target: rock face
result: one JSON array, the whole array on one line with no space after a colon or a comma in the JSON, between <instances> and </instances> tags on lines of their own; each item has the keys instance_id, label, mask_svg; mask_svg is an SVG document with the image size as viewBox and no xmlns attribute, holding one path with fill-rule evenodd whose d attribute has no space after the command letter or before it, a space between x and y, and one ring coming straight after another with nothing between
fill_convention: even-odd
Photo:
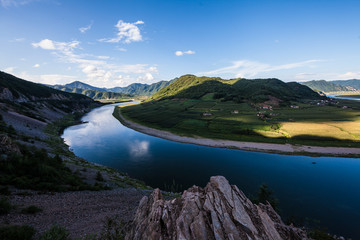
<instances>
[{"instance_id":1,"label":"rock face","mask_svg":"<svg viewBox=\"0 0 360 240\"><path fill-rule=\"evenodd\" d=\"M234 185L231 186L225 178L221 176L211 177L210 181L204 189L196 186L184 191L181 198L165 201L162 196L159 189L154 190L152 194L148 197L143 197L140 203L133 222L128 231L126 237L127 240L159 239L164 240L170 239L187 240L206 240L217 239L221 240L226 239L235 240L239 239L254 240L277 240L286 239L303 240L308 239L304 231L295 227L285 225L278 214L274 211L270 204L265 205L263 204L255 205Z\"/></svg>"}]
</instances>

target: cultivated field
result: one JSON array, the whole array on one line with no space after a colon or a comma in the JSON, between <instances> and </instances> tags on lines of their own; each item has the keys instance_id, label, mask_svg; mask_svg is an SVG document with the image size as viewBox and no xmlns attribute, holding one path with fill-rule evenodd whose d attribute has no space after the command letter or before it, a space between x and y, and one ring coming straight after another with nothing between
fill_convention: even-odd
<instances>
[{"instance_id":1,"label":"cultivated field","mask_svg":"<svg viewBox=\"0 0 360 240\"><path fill-rule=\"evenodd\" d=\"M141 104L122 108L123 115L132 120L150 127L169 131L180 135L191 136L198 136L216 139L223 139L244 141L300 144L326 146L360 147L360 102L345 100L339 100L339 102L324 102L293 103L293 105L279 107L273 106L269 109L264 104L236 103L231 101L223 102L211 99L211 96L205 96L200 100L186 99L178 99L146 102Z\"/></svg>"}]
</instances>

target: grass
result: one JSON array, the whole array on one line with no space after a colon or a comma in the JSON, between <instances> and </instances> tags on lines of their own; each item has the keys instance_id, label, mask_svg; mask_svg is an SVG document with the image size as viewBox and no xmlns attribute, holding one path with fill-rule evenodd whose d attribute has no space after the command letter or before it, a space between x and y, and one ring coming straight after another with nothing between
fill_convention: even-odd
<instances>
[{"instance_id":1,"label":"grass","mask_svg":"<svg viewBox=\"0 0 360 240\"><path fill-rule=\"evenodd\" d=\"M120 111L124 117L130 120L150 127L168 131L181 135L190 136L199 136L207 138L256 142L285 143L320 146L360 147L360 102L339 100L339 104L328 103L328 105L319 106L314 103L291 103L300 106L296 109L289 106L275 107L271 110L260 109L259 105L248 102L238 103L231 101L211 100L212 95L208 94L201 99L177 99L145 102L145 103L115 109L114 116ZM203 116L204 112L212 114L210 116ZM263 118L257 116L258 113L264 114ZM350 108L345 109L341 107L345 105ZM237 110L239 114L234 114L233 110Z\"/></svg>"}]
</instances>

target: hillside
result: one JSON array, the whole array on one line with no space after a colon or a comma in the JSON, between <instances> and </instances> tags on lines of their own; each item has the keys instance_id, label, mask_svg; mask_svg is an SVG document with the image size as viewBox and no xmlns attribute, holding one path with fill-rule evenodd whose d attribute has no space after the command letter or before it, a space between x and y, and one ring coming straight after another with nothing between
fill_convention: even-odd
<instances>
[{"instance_id":1,"label":"hillside","mask_svg":"<svg viewBox=\"0 0 360 240\"><path fill-rule=\"evenodd\" d=\"M360 90L360 80L358 79L351 79L349 80L341 80L329 81L332 83L340 85L345 86L351 87L355 89Z\"/></svg>"},{"instance_id":2,"label":"hillside","mask_svg":"<svg viewBox=\"0 0 360 240\"><path fill-rule=\"evenodd\" d=\"M360 103L355 101L335 100L321 96L308 87L295 82L285 83L277 79L258 79L252 80L242 79L224 80L220 78L198 77L191 75L186 75L161 90L146 101L140 104L116 109L114 114L119 120L124 119L149 127L170 132L176 135L189 137L228 140L248 142L287 143L314 146L327 146L358 147L360 143L360 124L359 119Z\"/></svg>"},{"instance_id":3,"label":"hillside","mask_svg":"<svg viewBox=\"0 0 360 240\"><path fill-rule=\"evenodd\" d=\"M93 89L86 89L70 87L69 86L67 87L59 85L56 85L52 88L67 92L76 93L84 95L91 98L95 100L100 100L119 99L129 99L133 97L132 95L128 94L111 92L95 90Z\"/></svg>"},{"instance_id":4,"label":"hillside","mask_svg":"<svg viewBox=\"0 0 360 240\"><path fill-rule=\"evenodd\" d=\"M240 102L246 100L254 102L263 102L269 100L269 96L278 98L283 101L297 101L305 99L318 99L322 98L318 94L307 87L294 82L290 83L285 83L277 79L253 79L255 80L242 79L224 80L220 78L200 77L192 75L186 75L181 77L171 84L157 92L151 99L152 100L158 99L177 98L199 99L200 98L207 94L214 94L214 99L222 99L226 101L233 100L231 101Z\"/></svg>"},{"instance_id":5,"label":"hillside","mask_svg":"<svg viewBox=\"0 0 360 240\"><path fill-rule=\"evenodd\" d=\"M95 87L91 85L78 81L74 81L74 82L67 84L64 85L64 87L72 88L83 89L87 89L101 91L105 91L105 88L101 88ZM57 87L62 86L60 85L56 85Z\"/></svg>"},{"instance_id":6,"label":"hillside","mask_svg":"<svg viewBox=\"0 0 360 240\"><path fill-rule=\"evenodd\" d=\"M74 94L68 93L53 89L44 85L35 83L21 79L9 74L0 71L0 99L7 100L14 100L18 102L22 102L40 100L61 100L84 101L90 101L90 99L84 96L78 94Z\"/></svg>"},{"instance_id":7,"label":"hillside","mask_svg":"<svg viewBox=\"0 0 360 240\"><path fill-rule=\"evenodd\" d=\"M331 81L331 82L323 80L314 80L306 82L301 82L301 84L307 86L315 91L329 92L346 91L352 91L355 90L347 85L339 84L338 82L340 81Z\"/></svg>"},{"instance_id":8,"label":"hillside","mask_svg":"<svg viewBox=\"0 0 360 240\"><path fill-rule=\"evenodd\" d=\"M149 84L134 83L126 87L118 87L107 89L109 91L134 95L139 96L151 96L153 95L161 89L167 86L176 80L177 79L172 79L174 80L166 81L162 81L148 85Z\"/></svg>"},{"instance_id":9,"label":"hillside","mask_svg":"<svg viewBox=\"0 0 360 240\"><path fill-rule=\"evenodd\" d=\"M95 87L91 85L78 81L63 85L54 85L50 87L54 87L53 88L68 92L77 93L85 95L94 99L113 99L130 98L134 96L152 96L161 89L167 86L176 80L175 79L168 81L162 81L155 83L151 84L133 83L126 87L102 88ZM90 91L84 91L86 90L92 90ZM108 92L110 94L105 94Z\"/></svg>"}]
</instances>

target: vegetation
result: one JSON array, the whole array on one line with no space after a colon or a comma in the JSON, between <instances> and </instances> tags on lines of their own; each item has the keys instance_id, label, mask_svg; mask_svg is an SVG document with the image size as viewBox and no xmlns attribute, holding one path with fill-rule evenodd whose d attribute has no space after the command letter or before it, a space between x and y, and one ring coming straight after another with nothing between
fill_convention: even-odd
<instances>
[{"instance_id":1,"label":"vegetation","mask_svg":"<svg viewBox=\"0 0 360 240\"><path fill-rule=\"evenodd\" d=\"M360 103L355 101L341 101L337 104L330 102L323 103L319 100L310 101L306 103L290 102L299 108L293 108L289 106L279 107L275 106L271 109L262 109L263 105L249 102L237 103L233 101L224 101L220 99L204 100L210 95L208 94L199 99L177 99L146 102L141 104L115 109L114 115L117 116L119 111L128 119L150 127L168 131L181 135L192 136L199 136L207 138L257 142L284 143L329 146L359 147L360 133ZM345 104L348 108L342 108ZM209 113L208 117L203 115ZM234 113L235 109L239 113Z\"/></svg>"},{"instance_id":2,"label":"vegetation","mask_svg":"<svg viewBox=\"0 0 360 240\"><path fill-rule=\"evenodd\" d=\"M174 79L170 81L162 81L148 85L149 84L134 83L126 87L103 88L99 88L77 81L68 84L62 85L56 85L52 86L53 88L68 92L77 93L85 95L97 100L106 99L129 99L135 96L151 96L160 90L160 89L165 87L177 79Z\"/></svg>"},{"instance_id":3,"label":"vegetation","mask_svg":"<svg viewBox=\"0 0 360 240\"><path fill-rule=\"evenodd\" d=\"M53 225L52 227L43 234L40 236L39 240L68 240L72 239L68 236L70 235L67 229L63 227L57 225Z\"/></svg>"},{"instance_id":4,"label":"vegetation","mask_svg":"<svg viewBox=\"0 0 360 240\"><path fill-rule=\"evenodd\" d=\"M100 238L98 239L107 240L118 240L125 239L125 224L119 220L115 217L116 218L108 218L106 219L104 227L100 235Z\"/></svg>"},{"instance_id":5,"label":"vegetation","mask_svg":"<svg viewBox=\"0 0 360 240\"><path fill-rule=\"evenodd\" d=\"M308 236L309 237L312 239L317 240L336 240L336 238L335 238L328 233L327 234L326 230L320 229L314 229L309 231Z\"/></svg>"},{"instance_id":6,"label":"vegetation","mask_svg":"<svg viewBox=\"0 0 360 240\"><path fill-rule=\"evenodd\" d=\"M96 90L90 89L83 89L79 88L67 87L56 85L52 87L54 88L63 91L68 92L81 94L89 97L95 100L100 100L104 99L106 100L110 99L115 100L113 99L122 100L128 100L133 98L133 96L129 94L103 91Z\"/></svg>"},{"instance_id":7,"label":"vegetation","mask_svg":"<svg viewBox=\"0 0 360 240\"><path fill-rule=\"evenodd\" d=\"M350 89L346 86L341 85L338 83L330 82L323 80L311 80L313 81L302 82L300 83L316 91L329 92L345 91L349 91Z\"/></svg>"},{"instance_id":8,"label":"vegetation","mask_svg":"<svg viewBox=\"0 0 360 240\"><path fill-rule=\"evenodd\" d=\"M278 212L279 211L278 206L278 201L273 195L273 191L268 188L268 185L264 184L263 184L261 185L260 185L256 198L254 198L253 197L252 202L257 203L255 204L261 203L265 204L270 203L274 210Z\"/></svg>"},{"instance_id":9,"label":"vegetation","mask_svg":"<svg viewBox=\"0 0 360 240\"><path fill-rule=\"evenodd\" d=\"M35 234L36 231L35 230L33 227L25 225L20 226L16 225L11 225L13 226L4 226L0 227L0 239L5 240L31 240Z\"/></svg>"},{"instance_id":10,"label":"vegetation","mask_svg":"<svg viewBox=\"0 0 360 240\"><path fill-rule=\"evenodd\" d=\"M6 160L0 161L0 185L12 185L18 188L51 191L58 191L81 190L89 189L96 190L94 187L84 183L80 177L72 173L69 168L66 167L61 158L57 155L51 158L44 149L30 149L25 146L21 146L21 154L11 154Z\"/></svg>"},{"instance_id":11,"label":"vegetation","mask_svg":"<svg viewBox=\"0 0 360 240\"><path fill-rule=\"evenodd\" d=\"M341 80L331 81L332 83L351 87L355 89L360 89L360 80L358 79L351 79L349 80Z\"/></svg>"},{"instance_id":12,"label":"vegetation","mask_svg":"<svg viewBox=\"0 0 360 240\"><path fill-rule=\"evenodd\" d=\"M42 211L42 209L36 206L32 205L29 206L21 210L21 213L26 214L35 214Z\"/></svg>"},{"instance_id":13,"label":"vegetation","mask_svg":"<svg viewBox=\"0 0 360 240\"><path fill-rule=\"evenodd\" d=\"M0 87L9 89L13 96L17 98L21 95L25 96L31 99L31 98L35 97L40 98L51 98L53 95L58 94L65 96L67 98L78 101L83 100L88 100L85 96L67 93L47 87L47 86L31 82L18 78L14 76L0 71Z\"/></svg>"},{"instance_id":14,"label":"vegetation","mask_svg":"<svg viewBox=\"0 0 360 240\"><path fill-rule=\"evenodd\" d=\"M15 207L12 205L7 197L1 197L0 202L0 215L7 214Z\"/></svg>"},{"instance_id":15,"label":"vegetation","mask_svg":"<svg viewBox=\"0 0 360 240\"><path fill-rule=\"evenodd\" d=\"M176 80L177 79L172 79L174 80L166 81L162 81L148 85L149 84L134 83L126 87L117 87L109 89L108 90L110 91L133 95L138 96L151 96L153 95L161 89L167 86Z\"/></svg>"},{"instance_id":16,"label":"vegetation","mask_svg":"<svg viewBox=\"0 0 360 240\"><path fill-rule=\"evenodd\" d=\"M241 103L245 101L249 101L257 103L263 102L270 100L269 96L275 97L283 102L282 104L286 104L290 101L296 101L302 99L321 99L321 96L307 87L294 82L290 83L285 83L277 79L253 79L255 80L242 79L224 80L220 78L201 77L197 77L193 75L184 75L171 84L157 92L150 100L171 99L182 98L191 99L199 99L208 94L213 94L213 99L221 99L224 101L233 101L237 103Z\"/></svg>"}]
</instances>

